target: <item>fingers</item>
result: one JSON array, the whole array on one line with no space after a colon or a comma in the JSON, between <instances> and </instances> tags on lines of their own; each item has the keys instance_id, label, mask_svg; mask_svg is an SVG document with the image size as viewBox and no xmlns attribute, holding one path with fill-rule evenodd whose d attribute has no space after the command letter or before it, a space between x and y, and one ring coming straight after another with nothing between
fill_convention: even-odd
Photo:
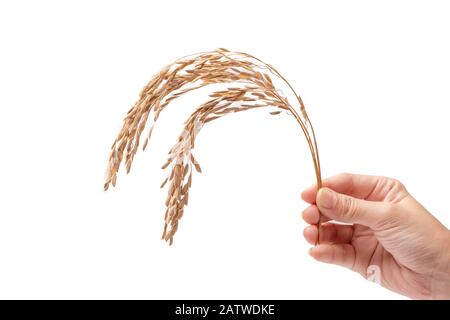
<instances>
[{"instance_id":1,"label":"fingers","mask_svg":"<svg viewBox=\"0 0 450 320\"><path fill-rule=\"evenodd\" d=\"M377 185L381 179L388 179L382 177L374 176L343 173L324 180L322 181L323 187L327 187L339 193L345 194L362 199L366 199L368 196L376 194L374 191L377 187ZM317 186L313 185L302 192L301 196L304 201L312 204L316 202ZM374 198L373 200L383 200Z\"/></svg>"},{"instance_id":2,"label":"fingers","mask_svg":"<svg viewBox=\"0 0 450 320\"><path fill-rule=\"evenodd\" d=\"M339 265L351 269L353 269L354 264L356 256L353 246L349 244L320 244L310 249L310 255L317 260L321 262Z\"/></svg>"},{"instance_id":3,"label":"fingers","mask_svg":"<svg viewBox=\"0 0 450 320\"><path fill-rule=\"evenodd\" d=\"M311 224L318 224L319 220L320 214L319 210L316 205L312 205L308 207L302 212L302 217L306 223ZM322 222L325 222L330 220L323 216L322 217Z\"/></svg>"},{"instance_id":4,"label":"fingers","mask_svg":"<svg viewBox=\"0 0 450 320\"><path fill-rule=\"evenodd\" d=\"M347 225L339 225L331 223L326 223L321 226L320 239L320 244L341 244L350 243L352 239L354 230L353 226ZM316 225L312 225L305 228L303 234L308 243L313 244L313 245L317 243L318 232L318 228Z\"/></svg>"},{"instance_id":5,"label":"fingers","mask_svg":"<svg viewBox=\"0 0 450 320\"><path fill-rule=\"evenodd\" d=\"M324 215L330 219L352 224L355 223L371 227L378 224L388 217L392 204L385 202L379 202L362 200L346 195L341 194L327 188L321 188L318 193L316 200L319 211Z\"/></svg>"}]
</instances>

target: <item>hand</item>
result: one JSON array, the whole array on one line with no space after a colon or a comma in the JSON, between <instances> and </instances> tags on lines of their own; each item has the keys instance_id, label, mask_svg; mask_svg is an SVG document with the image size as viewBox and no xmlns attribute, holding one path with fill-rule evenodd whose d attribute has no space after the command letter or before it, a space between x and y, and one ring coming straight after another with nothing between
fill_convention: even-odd
<instances>
[{"instance_id":1,"label":"hand","mask_svg":"<svg viewBox=\"0 0 450 320\"><path fill-rule=\"evenodd\" d=\"M319 244L310 249L310 255L319 261L343 266L359 273L364 277L377 282L388 289L415 299L450 299L450 232L408 193L404 186L396 180L384 177L346 174L341 174L323 181L323 187L318 193L313 185L302 193L302 198L311 205L302 212L303 219L310 224L304 231L304 236L309 243L315 244L320 233ZM319 233L317 224L321 212L323 223ZM343 222L347 224L337 224L328 220Z\"/></svg>"}]
</instances>

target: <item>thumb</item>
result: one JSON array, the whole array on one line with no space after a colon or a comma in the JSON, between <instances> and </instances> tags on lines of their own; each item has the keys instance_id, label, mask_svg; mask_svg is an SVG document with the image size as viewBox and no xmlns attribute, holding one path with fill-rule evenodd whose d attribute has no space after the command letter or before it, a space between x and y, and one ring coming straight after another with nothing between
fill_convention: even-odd
<instances>
[{"instance_id":1,"label":"thumb","mask_svg":"<svg viewBox=\"0 0 450 320\"><path fill-rule=\"evenodd\" d=\"M317 205L321 213L330 219L340 221L347 223L354 223L364 225L369 227L381 222L386 219L390 205L390 203L369 201L359 199L346 195L337 193L328 188L323 188L319 190L316 199Z\"/></svg>"}]
</instances>

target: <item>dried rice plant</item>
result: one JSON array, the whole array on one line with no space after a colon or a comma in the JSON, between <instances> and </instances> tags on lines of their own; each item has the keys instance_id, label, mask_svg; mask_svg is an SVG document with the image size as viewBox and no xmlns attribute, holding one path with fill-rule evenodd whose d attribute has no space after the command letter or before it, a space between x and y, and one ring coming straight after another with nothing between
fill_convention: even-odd
<instances>
[{"instance_id":1,"label":"dried rice plant","mask_svg":"<svg viewBox=\"0 0 450 320\"><path fill-rule=\"evenodd\" d=\"M154 126L161 112L175 99L193 90L213 84L234 84L225 90L214 91L209 95L210 99L198 107L185 122L184 128L176 143L169 152L167 162L161 167L164 169L170 167L170 173L161 186L168 184L168 192L162 238L172 244L174 235L189 199L189 190L191 186L193 169L201 173L200 166L193 154L195 139L204 125L228 114L259 108L271 107L275 109L269 113L275 115L285 111L292 115L299 124L308 144L314 165L318 188L321 188L321 175L319 157L314 131L301 98L283 76L272 66L249 54L229 51L221 48L214 51L205 52L180 58L157 73L143 89L138 100L125 117L123 127L112 145L103 189L107 190L110 184L115 186L120 165L123 161L129 173L134 157L143 138L142 149L146 148ZM296 99L297 108L293 107L285 96L275 86L272 78L285 83ZM147 133L142 135L149 121Z\"/></svg>"}]
</instances>

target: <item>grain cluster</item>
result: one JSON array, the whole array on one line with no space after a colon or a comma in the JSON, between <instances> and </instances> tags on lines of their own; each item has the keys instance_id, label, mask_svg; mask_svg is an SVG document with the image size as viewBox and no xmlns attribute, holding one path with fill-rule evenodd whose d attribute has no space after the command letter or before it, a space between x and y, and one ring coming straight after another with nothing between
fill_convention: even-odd
<instances>
[{"instance_id":1,"label":"grain cluster","mask_svg":"<svg viewBox=\"0 0 450 320\"><path fill-rule=\"evenodd\" d=\"M249 54L221 49L201 53L180 58L157 73L142 90L139 99L126 115L123 126L113 144L110 151L104 186L105 191L111 185L115 186L120 166L123 162L128 174L140 144L145 151L155 125L162 111L175 99L194 90L213 84L226 84L227 88L211 92L208 100L196 108L185 122L184 127L176 142L169 152L167 160L161 168L169 170L169 174L160 186L168 189L162 239L172 244L174 235L178 228L179 222L189 201L189 190L192 184L193 171L201 172L201 168L193 153L196 138L203 126L226 115L259 108L271 108L270 114L275 115L285 112L293 116L299 124L308 144L313 159L318 188L321 184L320 163L314 131L301 98L281 74L272 66ZM274 79L285 83L295 98L294 107L274 84Z\"/></svg>"}]
</instances>

